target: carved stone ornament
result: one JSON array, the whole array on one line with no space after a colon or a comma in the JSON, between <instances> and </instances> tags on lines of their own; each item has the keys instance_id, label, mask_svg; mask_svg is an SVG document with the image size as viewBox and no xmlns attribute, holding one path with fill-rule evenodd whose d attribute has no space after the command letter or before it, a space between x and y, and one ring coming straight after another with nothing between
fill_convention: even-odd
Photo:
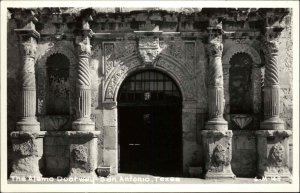
<instances>
[{"instance_id":1,"label":"carved stone ornament","mask_svg":"<svg viewBox=\"0 0 300 193\"><path fill-rule=\"evenodd\" d=\"M141 37L139 40L139 45L138 43L139 48L139 52L142 59L145 64L153 64L154 61L160 53L161 51L161 49L159 45L159 38L155 37Z\"/></svg>"},{"instance_id":2,"label":"carved stone ornament","mask_svg":"<svg viewBox=\"0 0 300 193\"><path fill-rule=\"evenodd\" d=\"M78 45L78 55L81 56L90 57L91 53L91 46L83 41L84 42L79 42Z\"/></svg>"},{"instance_id":3,"label":"carved stone ornament","mask_svg":"<svg viewBox=\"0 0 300 193\"><path fill-rule=\"evenodd\" d=\"M277 144L273 146L270 151L269 157L269 161L272 166L281 166L284 158L284 151L285 151L284 147L280 144Z\"/></svg>"},{"instance_id":4,"label":"carved stone ornament","mask_svg":"<svg viewBox=\"0 0 300 193\"><path fill-rule=\"evenodd\" d=\"M33 140L29 139L31 140L22 141L21 143L17 143L13 144L12 149L13 147L13 152L14 152L19 155L22 156L28 156L32 155L37 151L36 146L36 145L33 141Z\"/></svg>"},{"instance_id":5,"label":"carved stone ornament","mask_svg":"<svg viewBox=\"0 0 300 193\"><path fill-rule=\"evenodd\" d=\"M74 161L81 163L86 163L88 158L88 153L87 155L88 149L88 148L82 145L79 145L73 149L72 152L72 157Z\"/></svg>"},{"instance_id":6,"label":"carved stone ornament","mask_svg":"<svg viewBox=\"0 0 300 193\"><path fill-rule=\"evenodd\" d=\"M37 45L35 43L31 43L25 42L27 43L22 43L21 46L20 46L23 57L28 57L35 58L37 50Z\"/></svg>"},{"instance_id":7,"label":"carved stone ornament","mask_svg":"<svg viewBox=\"0 0 300 193\"><path fill-rule=\"evenodd\" d=\"M221 57L222 56L223 48L223 44L218 42L213 42L215 43L209 43L207 46L207 52L209 56L217 57Z\"/></svg>"},{"instance_id":8,"label":"carved stone ornament","mask_svg":"<svg viewBox=\"0 0 300 193\"><path fill-rule=\"evenodd\" d=\"M225 165L226 159L226 151L224 147L220 144L219 144L214 148L212 158L212 162L213 166L218 167L224 165Z\"/></svg>"},{"instance_id":9,"label":"carved stone ornament","mask_svg":"<svg viewBox=\"0 0 300 193\"><path fill-rule=\"evenodd\" d=\"M278 42L274 40L275 41L269 41L265 40L263 41L263 45L264 53L267 54L274 54L278 53L279 49L279 44Z\"/></svg>"}]
</instances>

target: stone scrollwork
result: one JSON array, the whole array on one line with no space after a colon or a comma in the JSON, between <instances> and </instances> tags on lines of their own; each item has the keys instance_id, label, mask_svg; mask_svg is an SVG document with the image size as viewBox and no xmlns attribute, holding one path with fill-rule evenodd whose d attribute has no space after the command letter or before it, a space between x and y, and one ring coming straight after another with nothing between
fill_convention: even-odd
<instances>
[{"instance_id":1,"label":"stone scrollwork","mask_svg":"<svg viewBox=\"0 0 300 193\"><path fill-rule=\"evenodd\" d=\"M269 160L272 166L282 166L282 164L284 157L285 150L283 146L279 143L275 145L271 148L269 156Z\"/></svg>"},{"instance_id":2,"label":"stone scrollwork","mask_svg":"<svg viewBox=\"0 0 300 193\"><path fill-rule=\"evenodd\" d=\"M119 66L115 72L110 79L109 79L107 84L106 89L105 99L114 99L115 94L117 89L116 88L119 83L124 77L129 70L134 68L140 65L140 61L136 58L132 60L128 62L127 62L123 65Z\"/></svg>"}]
</instances>

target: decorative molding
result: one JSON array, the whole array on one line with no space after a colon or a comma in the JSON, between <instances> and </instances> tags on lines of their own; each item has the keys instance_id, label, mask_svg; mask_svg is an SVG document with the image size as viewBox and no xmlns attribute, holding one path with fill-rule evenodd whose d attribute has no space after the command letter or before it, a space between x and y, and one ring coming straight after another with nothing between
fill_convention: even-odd
<instances>
[{"instance_id":1,"label":"decorative molding","mask_svg":"<svg viewBox=\"0 0 300 193\"><path fill-rule=\"evenodd\" d=\"M225 51L225 53L222 58L223 64L230 64L229 62L233 55L237 54L238 53L246 53L250 55L252 59L254 64L260 65L261 63L261 59L259 53L252 47L247 44L236 44Z\"/></svg>"},{"instance_id":2,"label":"decorative molding","mask_svg":"<svg viewBox=\"0 0 300 193\"><path fill-rule=\"evenodd\" d=\"M117 88L121 80L123 80L128 73L128 71L132 69L138 67L136 66L141 66L141 63L139 59L138 58L134 58L131 60L129 60L124 63L124 64L117 67L114 70L108 78L106 82L105 88L104 91L105 95L104 100L110 99L108 100L113 100L116 98Z\"/></svg>"},{"instance_id":3,"label":"decorative molding","mask_svg":"<svg viewBox=\"0 0 300 193\"><path fill-rule=\"evenodd\" d=\"M160 57L156 65L163 68L164 70L165 71L174 76L172 77L176 77L175 79L179 85L181 89L183 96L184 100L191 99L195 99L196 93L196 84L192 76L182 65L175 62L171 62L171 61L164 57Z\"/></svg>"},{"instance_id":4,"label":"decorative molding","mask_svg":"<svg viewBox=\"0 0 300 193\"><path fill-rule=\"evenodd\" d=\"M196 84L192 77L186 69L180 64L175 61L173 61L166 56L161 56L155 64L155 69L161 70L169 74L178 84L184 96L183 97L185 100L190 99L195 99L196 91ZM118 87L119 87L121 83L129 73L139 68L146 68L142 64L138 58L134 57L126 61L124 61L111 72L108 77L104 84L104 95L103 101L115 101L117 96Z\"/></svg>"}]
</instances>

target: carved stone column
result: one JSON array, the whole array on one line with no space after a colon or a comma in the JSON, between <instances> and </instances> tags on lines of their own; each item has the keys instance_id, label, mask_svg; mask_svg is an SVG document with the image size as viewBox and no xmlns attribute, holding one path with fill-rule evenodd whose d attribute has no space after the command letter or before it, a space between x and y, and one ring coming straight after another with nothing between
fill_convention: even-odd
<instances>
[{"instance_id":1,"label":"carved stone column","mask_svg":"<svg viewBox=\"0 0 300 193\"><path fill-rule=\"evenodd\" d=\"M91 50L90 39L92 37L93 33L88 24L88 20L83 20L83 29L81 29L76 37L75 43L77 48L78 54L77 79L76 83L77 95L76 93L77 99L77 119L73 123L73 130L86 131L95 130L95 123L90 119L91 111L91 78L89 64L89 58L91 54Z\"/></svg>"},{"instance_id":2,"label":"carved stone column","mask_svg":"<svg viewBox=\"0 0 300 193\"><path fill-rule=\"evenodd\" d=\"M24 27L20 29L14 29L19 39L20 59L21 63L20 78L20 85L21 95L20 100L21 104L20 109L20 113L21 119L17 123L16 131L10 133L10 137L12 144L12 173L10 174L10 178L19 177L41 177L40 168L40 164L43 151L43 140L44 132L40 132L40 124L37 120L36 115L36 92L35 69L35 60L37 48L37 40L40 35L35 29L34 21L37 21L32 11L28 10L23 16Z\"/></svg>"},{"instance_id":3,"label":"carved stone column","mask_svg":"<svg viewBox=\"0 0 300 193\"><path fill-rule=\"evenodd\" d=\"M224 101L223 74L222 65L222 53L223 49L222 38L222 27L212 27L208 29L209 33L209 42L207 46L207 51L209 59L208 69L207 73L208 81L208 103L209 119L205 127L206 130L202 130L204 153L205 151L205 178L235 178L235 176L232 172L231 166L230 164L232 156L232 131L228 130L228 123L223 119Z\"/></svg>"},{"instance_id":4,"label":"carved stone column","mask_svg":"<svg viewBox=\"0 0 300 193\"><path fill-rule=\"evenodd\" d=\"M92 30L90 29L88 21L92 21L92 17L84 11L83 12L79 19L82 25L82 29L79 29L77 35L76 33L75 46L77 47L78 55L77 78L76 84L77 94L77 120L74 121L72 125L73 127L73 131L68 131L67 133L70 149L69 148L70 158L70 168L69 177L96 177L95 171L97 167L98 163L97 162L98 158L97 154L98 150L97 141L100 131L95 131L95 123L90 119L91 113L91 79L89 63L89 58L91 54L91 50L90 39L93 34Z\"/></svg>"},{"instance_id":5,"label":"carved stone column","mask_svg":"<svg viewBox=\"0 0 300 193\"><path fill-rule=\"evenodd\" d=\"M257 136L258 165L257 177L273 177L290 178L290 174L288 165L289 161L289 144L288 139L292 132L290 131L284 130L284 122L279 118L280 108L280 98L279 94L280 90L277 59L279 50L278 43L280 32L284 29L280 27L265 27L265 35L262 40L265 57L265 66L264 89L264 120L261 124L260 128L261 130L256 132Z\"/></svg>"}]
</instances>

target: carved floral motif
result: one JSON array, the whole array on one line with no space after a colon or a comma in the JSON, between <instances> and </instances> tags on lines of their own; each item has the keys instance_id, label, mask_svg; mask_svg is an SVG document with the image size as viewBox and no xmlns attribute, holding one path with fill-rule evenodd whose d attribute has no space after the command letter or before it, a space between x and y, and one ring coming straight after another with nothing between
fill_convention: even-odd
<instances>
[{"instance_id":1,"label":"carved floral motif","mask_svg":"<svg viewBox=\"0 0 300 193\"><path fill-rule=\"evenodd\" d=\"M278 143L272 147L270 151L269 157L269 161L272 166L281 166L284 158L285 149L284 148L280 143Z\"/></svg>"},{"instance_id":2,"label":"carved floral motif","mask_svg":"<svg viewBox=\"0 0 300 193\"><path fill-rule=\"evenodd\" d=\"M83 163L83 164L87 162L88 160L88 148L83 145L79 145L75 147L72 151L72 157L74 161L81 163Z\"/></svg>"}]
</instances>

